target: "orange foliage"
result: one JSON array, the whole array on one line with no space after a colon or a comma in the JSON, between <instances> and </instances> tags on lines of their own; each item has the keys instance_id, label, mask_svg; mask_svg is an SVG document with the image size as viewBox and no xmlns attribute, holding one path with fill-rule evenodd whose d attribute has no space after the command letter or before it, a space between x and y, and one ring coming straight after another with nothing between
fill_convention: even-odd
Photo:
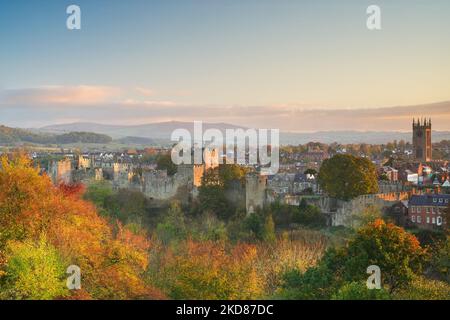
<instances>
[{"instance_id":1,"label":"orange foliage","mask_svg":"<svg viewBox=\"0 0 450 320\"><path fill-rule=\"evenodd\" d=\"M1 157L0 184L0 251L7 240L21 240L27 238L37 238L43 233L47 234L47 239L58 251L68 266L73 264L81 267L83 292L73 291L73 298L116 299L165 298L160 292L144 282L143 275L148 266L148 249L150 244L144 235L135 235L118 224L115 231L106 220L98 215L94 205L81 199L83 187L78 185L71 186L63 185L54 188L47 176L41 176L25 157L21 156L10 160L5 157Z\"/></svg>"},{"instance_id":2,"label":"orange foliage","mask_svg":"<svg viewBox=\"0 0 450 320\"><path fill-rule=\"evenodd\" d=\"M176 299L253 299L262 295L263 286L256 270L257 251L254 245L240 244L228 250L223 243L207 241L203 242L196 242L188 240L176 249L167 249L160 261L161 267L153 276L161 281L161 286L165 288L169 296Z\"/></svg>"},{"instance_id":3,"label":"orange foliage","mask_svg":"<svg viewBox=\"0 0 450 320\"><path fill-rule=\"evenodd\" d=\"M386 233L387 235L391 234L397 236L401 241L405 242L409 245L411 250L415 251L416 250L422 250L419 240L412 234L407 232L402 228L392 223L387 223L382 219L376 219L373 223L369 223L367 227L360 230L359 234L363 235L370 233L370 228Z\"/></svg>"}]
</instances>

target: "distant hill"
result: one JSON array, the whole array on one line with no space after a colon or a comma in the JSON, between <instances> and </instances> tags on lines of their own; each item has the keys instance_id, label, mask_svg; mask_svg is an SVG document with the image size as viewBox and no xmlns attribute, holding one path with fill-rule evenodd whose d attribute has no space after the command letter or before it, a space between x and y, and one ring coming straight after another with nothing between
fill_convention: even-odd
<instances>
[{"instance_id":1,"label":"distant hill","mask_svg":"<svg viewBox=\"0 0 450 320\"><path fill-rule=\"evenodd\" d=\"M60 133L74 131L90 131L98 133L106 134L124 143L148 144L153 140L163 141L170 144L170 135L175 129L182 128L193 132L193 122L180 122L173 121L169 122L154 123L139 125L129 125L125 126L115 125L108 125L93 123L77 123L53 125L38 129L42 133ZM306 133L280 132L280 143L284 145L289 144L304 144L312 141L316 142L329 143L335 142L342 143L365 143L378 144L390 142L394 140L403 140L411 142L411 132L368 131L322 131L318 132ZM203 130L211 128L216 128L223 132L227 129L235 129L240 127L235 125L223 123L203 123ZM433 131L432 138L434 142L438 142L442 140L450 140L450 131ZM143 138L150 139L150 141L138 140Z\"/></svg>"},{"instance_id":2,"label":"distant hill","mask_svg":"<svg viewBox=\"0 0 450 320\"><path fill-rule=\"evenodd\" d=\"M56 141L58 144L81 143L89 143L106 144L111 142L112 138L108 135L90 132L70 132L60 135L56 135Z\"/></svg>"},{"instance_id":3,"label":"distant hill","mask_svg":"<svg viewBox=\"0 0 450 320\"><path fill-rule=\"evenodd\" d=\"M0 143L5 144L11 144L20 142L37 143L43 144L44 143L52 143L56 142L55 136L48 134L38 133L34 133L28 130L17 128L12 128L0 125Z\"/></svg>"},{"instance_id":4,"label":"distant hill","mask_svg":"<svg viewBox=\"0 0 450 320\"><path fill-rule=\"evenodd\" d=\"M172 122L150 123L150 124L122 126L118 125L108 125L93 123L76 123L52 125L40 128L40 132L53 133L61 133L75 131L86 131L106 134L116 139L128 137L136 137L153 139L164 140L170 142L170 138L173 131L177 129L186 129L192 133L193 133L193 122L186 122L170 121ZM211 128L219 129L224 132L227 129L241 128L242 127L223 123L203 123L203 130Z\"/></svg>"},{"instance_id":5,"label":"distant hill","mask_svg":"<svg viewBox=\"0 0 450 320\"><path fill-rule=\"evenodd\" d=\"M112 142L112 138L106 135L90 132L70 132L62 134L56 134L41 132L34 132L30 130L0 126L0 144L7 144L29 143L40 144L58 144L81 143L97 143L104 144Z\"/></svg>"},{"instance_id":6,"label":"distant hill","mask_svg":"<svg viewBox=\"0 0 450 320\"><path fill-rule=\"evenodd\" d=\"M128 137L121 138L114 140L114 141L118 143L128 145L126 144L135 145L154 145L160 142L154 139L153 139L141 137L137 137L127 136Z\"/></svg>"}]
</instances>

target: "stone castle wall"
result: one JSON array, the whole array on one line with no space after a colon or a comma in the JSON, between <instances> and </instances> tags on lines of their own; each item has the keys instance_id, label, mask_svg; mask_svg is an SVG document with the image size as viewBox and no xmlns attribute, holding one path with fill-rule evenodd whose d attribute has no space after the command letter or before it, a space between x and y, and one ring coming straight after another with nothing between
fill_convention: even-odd
<instances>
[{"instance_id":1,"label":"stone castle wall","mask_svg":"<svg viewBox=\"0 0 450 320\"><path fill-rule=\"evenodd\" d=\"M248 214L255 212L257 208L263 208L266 203L266 198L267 178L266 176L255 174L257 173L251 173L246 176L246 190L245 194L246 198L246 210Z\"/></svg>"},{"instance_id":2,"label":"stone castle wall","mask_svg":"<svg viewBox=\"0 0 450 320\"><path fill-rule=\"evenodd\" d=\"M390 192L392 193L375 194L363 195L349 201L345 201L327 197L321 197L318 203L318 205L322 211L330 216L331 224L333 226L352 226L356 217L362 214L364 210L371 206L384 210L401 201L409 199L411 192Z\"/></svg>"}]
</instances>

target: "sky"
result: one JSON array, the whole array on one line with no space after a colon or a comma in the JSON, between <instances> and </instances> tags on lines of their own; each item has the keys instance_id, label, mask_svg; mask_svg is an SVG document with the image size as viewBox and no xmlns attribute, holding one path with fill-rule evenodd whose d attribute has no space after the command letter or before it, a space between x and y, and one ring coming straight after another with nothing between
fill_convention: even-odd
<instances>
[{"instance_id":1,"label":"sky","mask_svg":"<svg viewBox=\"0 0 450 320\"><path fill-rule=\"evenodd\" d=\"M357 130L373 130L374 124L381 130L408 130L412 117L433 115L435 128L439 130L450 130L450 110L441 107L430 110L428 104L450 101L450 0L402 0L390 1L372 0L313 1L291 0L43 0L0 0L0 124L22 127L37 127L53 123L88 122L135 124L174 120L202 120L216 122L227 122L256 127L276 126L288 131ZM76 3L81 9L81 30L68 30L66 26L66 7ZM368 30L366 8L374 3L381 8L381 30ZM344 113L356 121L345 123L338 120ZM405 106L397 116L391 112L400 106ZM367 114L379 117L371 123Z\"/></svg>"}]
</instances>

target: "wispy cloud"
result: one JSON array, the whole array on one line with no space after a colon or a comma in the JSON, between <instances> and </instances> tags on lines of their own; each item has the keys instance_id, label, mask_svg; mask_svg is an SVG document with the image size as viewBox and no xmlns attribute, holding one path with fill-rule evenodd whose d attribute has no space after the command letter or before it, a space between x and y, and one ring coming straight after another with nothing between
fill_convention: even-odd
<instances>
[{"instance_id":1,"label":"wispy cloud","mask_svg":"<svg viewBox=\"0 0 450 320\"><path fill-rule=\"evenodd\" d=\"M140 108L143 109L150 107L162 107L160 106L167 107L171 107L180 106L180 104L174 101L166 100L143 100L127 99L123 101L123 104L130 107L134 107L138 109Z\"/></svg>"},{"instance_id":2,"label":"wispy cloud","mask_svg":"<svg viewBox=\"0 0 450 320\"><path fill-rule=\"evenodd\" d=\"M15 89L3 90L0 94L0 104L7 105L24 105L35 106L46 105L89 105L103 103L110 101L121 93L121 89L115 87L99 86L80 85L78 86L46 86L33 88Z\"/></svg>"},{"instance_id":3,"label":"wispy cloud","mask_svg":"<svg viewBox=\"0 0 450 320\"><path fill-rule=\"evenodd\" d=\"M166 97L148 88L121 88L105 86L81 86L50 86L0 91L0 105L3 124L21 126L58 123L63 119L81 121L123 124L139 124L163 121L186 121L201 120L207 122L225 122L247 127L266 128L276 128L286 131L302 132L348 130L373 131L410 131L412 117L431 117L433 121L433 128L437 130L450 130L450 101L430 104L381 108L370 108L334 109L302 104L283 104L263 106L248 106L238 105L230 106L183 104L176 96Z\"/></svg>"},{"instance_id":4,"label":"wispy cloud","mask_svg":"<svg viewBox=\"0 0 450 320\"><path fill-rule=\"evenodd\" d=\"M142 87L136 87L135 90L137 93L141 95L146 97L153 96L157 93L156 92L154 89Z\"/></svg>"}]
</instances>

